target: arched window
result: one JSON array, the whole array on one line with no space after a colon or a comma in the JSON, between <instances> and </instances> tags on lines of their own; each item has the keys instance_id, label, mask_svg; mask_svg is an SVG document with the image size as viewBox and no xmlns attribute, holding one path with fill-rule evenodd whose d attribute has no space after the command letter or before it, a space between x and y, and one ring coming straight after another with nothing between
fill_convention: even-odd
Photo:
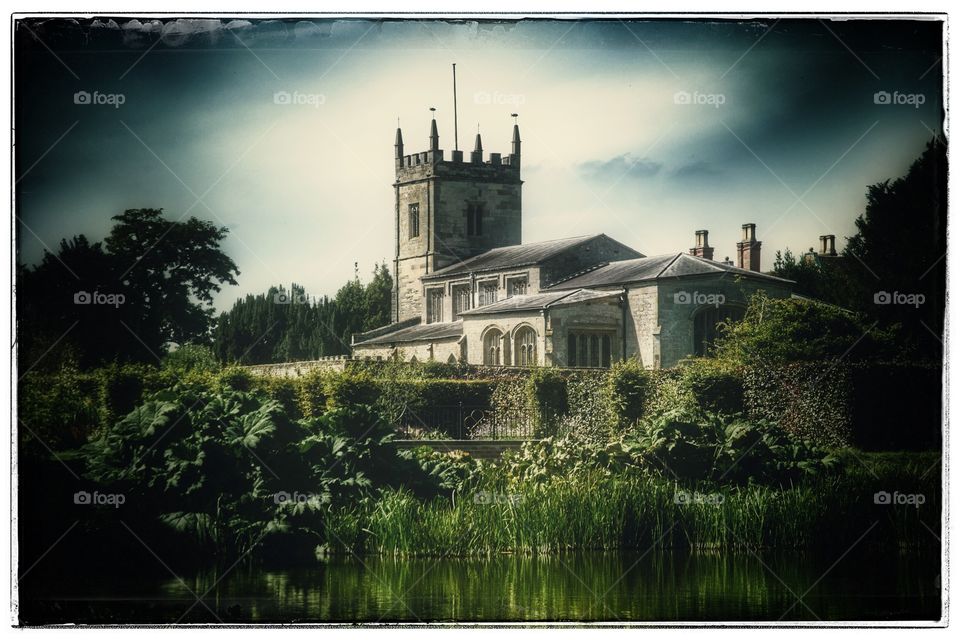
<instances>
[{"instance_id":1,"label":"arched window","mask_svg":"<svg viewBox=\"0 0 960 640\"><path fill-rule=\"evenodd\" d=\"M483 365L497 366L501 365L503 361L501 352L503 333L496 329L491 329L486 332L483 341Z\"/></svg>"},{"instance_id":2,"label":"arched window","mask_svg":"<svg viewBox=\"0 0 960 640\"><path fill-rule=\"evenodd\" d=\"M718 335L717 325L723 322L730 321L735 322L743 319L745 312L744 308L732 305L707 306L697 311L694 317L694 356L704 356L708 354Z\"/></svg>"},{"instance_id":3,"label":"arched window","mask_svg":"<svg viewBox=\"0 0 960 640\"><path fill-rule=\"evenodd\" d=\"M536 332L530 327L524 327L515 333L514 342L514 364L517 366L535 366L537 362L536 344L537 338Z\"/></svg>"}]
</instances>

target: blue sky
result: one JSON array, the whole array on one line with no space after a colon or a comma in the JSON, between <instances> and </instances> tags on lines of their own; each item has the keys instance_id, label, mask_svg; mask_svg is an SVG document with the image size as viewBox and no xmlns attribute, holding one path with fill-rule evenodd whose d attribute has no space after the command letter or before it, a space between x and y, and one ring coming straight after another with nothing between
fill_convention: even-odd
<instances>
[{"instance_id":1,"label":"blue sky","mask_svg":"<svg viewBox=\"0 0 960 640\"><path fill-rule=\"evenodd\" d=\"M604 232L648 255L688 250L695 229L708 228L718 259L732 254L742 222L754 222L763 245L763 268L769 269L776 249L806 250L823 234L852 235L867 185L901 175L941 125L940 23L895 21L521 21L328 21L166 20L103 19L93 22L39 21L19 28L16 69L18 259L31 264L62 238L81 233L99 241L110 228L110 217L128 208L160 207L172 218L195 215L231 229L224 248L240 267L239 285L219 294L217 308L276 283L299 282L313 294L332 294L358 268L365 278L377 262L392 259L393 138L399 117L408 153L426 149L431 105L436 108L442 149L453 149L451 62L458 70L460 148L470 148L479 125L486 151L508 153L513 111L518 113L524 147L523 241ZM85 92L101 104L75 104L76 93Z\"/></svg>"}]
</instances>

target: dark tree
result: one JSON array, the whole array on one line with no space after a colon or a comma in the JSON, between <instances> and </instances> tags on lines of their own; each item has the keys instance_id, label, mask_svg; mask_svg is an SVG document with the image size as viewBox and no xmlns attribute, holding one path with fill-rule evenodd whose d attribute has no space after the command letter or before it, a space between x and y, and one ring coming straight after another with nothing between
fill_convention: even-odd
<instances>
[{"instance_id":1,"label":"dark tree","mask_svg":"<svg viewBox=\"0 0 960 640\"><path fill-rule=\"evenodd\" d=\"M888 180L868 187L866 210L856 220L857 233L847 240L847 245L839 258L796 258L789 249L782 253L778 252L773 274L796 281L796 292L862 313L882 327L896 327L902 356L927 360L941 359L945 308L946 204L946 146L938 140L931 140L905 176L892 181Z\"/></svg>"},{"instance_id":2,"label":"dark tree","mask_svg":"<svg viewBox=\"0 0 960 640\"><path fill-rule=\"evenodd\" d=\"M301 285L294 284L288 289L282 286L272 287L264 294L250 295L236 302L230 310L219 315L214 335L214 351L222 362L248 364L307 360L325 356L349 354L352 334L389 324L390 312L390 292L394 283L385 264L376 265L372 280L365 285L356 276L343 285L332 299L328 297L312 298Z\"/></svg>"},{"instance_id":3,"label":"dark tree","mask_svg":"<svg viewBox=\"0 0 960 640\"><path fill-rule=\"evenodd\" d=\"M209 342L212 317L212 296L224 284L236 284L237 265L219 249L228 230L194 218L184 221L167 221L159 209L135 209L112 218L117 221L104 243L91 243L83 236L61 241L56 255L46 251L38 266L18 268L18 335L21 373L36 366L49 366L68 356L84 367L111 361L157 361L170 343Z\"/></svg>"},{"instance_id":4,"label":"dark tree","mask_svg":"<svg viewBox=\"0 0 960 640\"><path fill-rule=\"evenodd\" d=\"M919 357L941 359L944 322L946 275L946 227L947 171L946 146L938 138L930 141L921 157L914 162L905 176L893 181L888 180L868 187L866 211L856 220L857 234L849 239L843 254L848 260L859 294L850 300L850 306L878 319L885 324L900 323L907 346L916 350Z\"/></svg>"}]
</instances>

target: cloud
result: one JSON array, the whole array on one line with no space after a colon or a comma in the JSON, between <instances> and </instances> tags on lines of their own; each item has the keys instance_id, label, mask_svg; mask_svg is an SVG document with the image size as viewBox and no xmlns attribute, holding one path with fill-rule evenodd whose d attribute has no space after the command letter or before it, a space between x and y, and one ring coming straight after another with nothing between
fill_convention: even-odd
<instances>
[{"instance_id":1,"label":"cloud","mask_svg":"<svg viewBox=\"0 0 960 640\"><path fill-rule=\"evenodd\" d=\"M590 161L580 164L577 168L578 172L590 179L607 180L616 180L627 177L642 178L655 176L662 168L662 163L652 160L647 157L638 158L629 152L603 161Z\"/></svg>"},{"instance_id":2,"label":"cloud","mask_svg":"<svg viewBox=\"0 0 960 640\"><path fill-rule=\"evenodd\" d=\"M670 172L670 178L683 180L690 179L700 180L718 177L725 172L715 164L702 160L698 160L679 165Z\"/></svg>"}]
</instances>

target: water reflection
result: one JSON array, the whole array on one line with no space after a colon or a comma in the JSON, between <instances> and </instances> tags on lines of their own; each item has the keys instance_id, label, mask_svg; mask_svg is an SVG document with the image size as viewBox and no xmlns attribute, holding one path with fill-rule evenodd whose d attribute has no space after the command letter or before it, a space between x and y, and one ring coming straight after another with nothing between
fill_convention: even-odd
<instances>
[{"instance_id":1,"label":"water reflection","mask_svg":"<svg viewBox=\"0 0 960 640\"><path fill-rule=\"evenodd\" d=\"M592 620L657 621L864 620L935 619L940 615L939 558L909 554L849 555L830 569L838 558L796 553L749 555L661 552L644 555L616 553L572 554L547 557L504 556L488 559L453 559L335 558L308 568L276 571L240 567L222 576L213 571L163 580L137 595L112 593L109 581L86 583L88 592L23 603L23 612L34 610L47 619L93 622L192 622L423 621L588 621Z\"/></svg>"}]
</instances>

